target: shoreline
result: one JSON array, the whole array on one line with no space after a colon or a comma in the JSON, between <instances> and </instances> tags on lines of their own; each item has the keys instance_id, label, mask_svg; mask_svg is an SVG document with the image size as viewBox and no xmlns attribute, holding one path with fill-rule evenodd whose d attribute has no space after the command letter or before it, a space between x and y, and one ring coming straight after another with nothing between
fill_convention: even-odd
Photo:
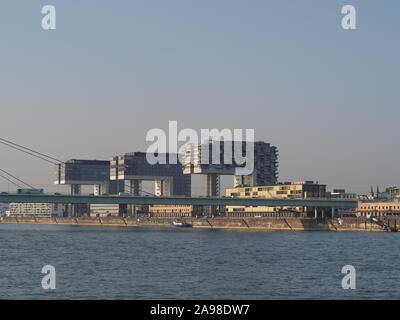
<instances>
[{"instance_id":1,"label":"shoreline","mask_svg":"<svg viewBox=\"0 0 400 320\"><path fill-rule=\"evenodd\" d=\"M347 231L360 232L386 232L382 226L372 222L363 217L345 217L342 226L338 223L337 219L325 218L313 219L315 218L263 217L259 218L253 217L222 217L208 218L204 217L198 218L188 217L183 219L195 229L206 229L259 232L288 231L292 232L301 231L326 231L343 232ZM80 217L76 218L44 217L0 217L0 224L35 224L52 225L100 226L135 227L167 227L176 228L169 226L175 218L164 218L146 217L134 218L112 217ZM381 218L392 231L397 231L397 228L400 224L400 219L392 217L388 218Z\"/></svg>"}]
</instances>

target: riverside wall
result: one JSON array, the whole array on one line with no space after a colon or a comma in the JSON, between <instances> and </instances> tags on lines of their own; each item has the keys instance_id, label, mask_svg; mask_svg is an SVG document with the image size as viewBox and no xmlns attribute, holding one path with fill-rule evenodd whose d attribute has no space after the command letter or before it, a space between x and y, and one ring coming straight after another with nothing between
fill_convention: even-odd
<instances>
[{"instance_id":1,"label":"riverside wall","mask_svg":"<svg viewBox=\"0 0 400 320\"><path fill-rule=\"evenodd\" d=\"M305 218L262 217L258 218L254 217L247 217L243 218L235 217L195 218L189 217L185 219L185 222L192 224L193 228L216 229L224 229L242 231L348 231L371 232L380 232L384 231L382 227L362 217L345 217L343 224L339 224L337 219L325 218L321 219ZM108 217L80 217L76 218L44 217L0 217L0 223L9 224L37 224L60 225L104 226L136 227L140 226L163 227L169 227L174 218L160 218L142 217L138 218ZM397 229L400 224L399 218L384 218L383 221L394 229Z\"/></svg>"}]
</instances>

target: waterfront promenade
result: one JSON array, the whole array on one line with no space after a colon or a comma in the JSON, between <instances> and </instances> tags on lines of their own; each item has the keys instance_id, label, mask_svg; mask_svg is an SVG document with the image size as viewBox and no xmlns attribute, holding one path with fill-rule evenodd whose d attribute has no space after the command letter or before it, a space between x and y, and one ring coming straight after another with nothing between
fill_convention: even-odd
<instances>
[{"instance_id":1,"label":"waterfront promenade","mask_svg":"<svg viewBox=\"0 0 400 320\"><path fill-rule=\"evenodd\" d=\"M243 231L288 231L292 232L301 231L340 231L375 232L384 232L385 230L379 225L363 217L354 218L350 217L343 218L343 223L339 224L337 219L325 218L313 219L315 218L269 217L247 217L243 218L235 217L220 217L210 218L202 217L200 218L185 218L186 222L192 224L193 228L214 229L216 230L221 229ZM69 217L2 217L0 223L9 224L46 224L50 225L103 226L132 227L139 227L143 226L156 227L169 227L174 218L157 218L143 217L137 218L111 217L79 217L75 218ZM395 231L400 224L399 218L385 218L382 221Z\"/></svg>"}]
</instances>

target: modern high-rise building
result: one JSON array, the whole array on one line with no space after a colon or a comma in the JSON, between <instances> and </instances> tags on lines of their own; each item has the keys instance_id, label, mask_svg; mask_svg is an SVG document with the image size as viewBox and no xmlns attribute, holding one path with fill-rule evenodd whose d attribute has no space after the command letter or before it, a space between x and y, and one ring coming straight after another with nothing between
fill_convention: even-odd
<instances>
[{"instance_id":1,"label":"modern high-rise building","mask_svg":"<svg viewBox=\"0 0 400 320\"><path fill-rule=\"evenodd\" d=\"M97 195L108 194L115 194L120 191L124 191L124 186L123 182L114 181L110 181L110 162L103 160L79 160L74 159L55 165L55 179L54 183L60 185L69 185L71 194L73 195L77 195L81 194L82 185L86 185L93 186L93 194ZM69 204L68 214L71 216L78 216L87 213L89 210L88 206L84 204Z\"/></svg>"},{"instance_id":2,"label":"modern high-rise building","mask_svg":"<svg viewBox=\"0 0 400 320\"><path fill-rule=\"evenodd\" d=\"M207 176L206 192L207 196L219 196L220 190L220 175L234 175L234 187L242 186L273 185L277 183L278 175L278 151L276 147L264 142L256 142L252 143L248 142L216 141L211 141L194 146L187 147L185 157L185 165L184 174L203 174ZM247 167L252 167L250 174L238 174L239 170ZM247 163L240 163L236 157L238 153L247 161L251 161L251 166ZM253 154L247 154L246 147L252 148ZM241 150L234 150L239 147Z\"/></svg>"},{"instance_id":3,"label":"modern high-rise building","mask_svg":"<svg viewBox=\"0 0 400 320\"><path fill-rule=\"evenodd\" d=\"M146 152L135 152L113 157L112 156L110 164L110 179L113 181L123 181L124 184L129 184L130 193L134 195L139 195L142 181L155 181L155 189L154 194L157 196L165 196L176 195L191 196L191 177L183 174L183 167L179 162L176 164L170 164L169 161L170 154L165 154L166 164L150 164L147 160Z\"/></svg>"},{"instance_id":4,"label":"modern high-rise building","mask_svg":"<svg viewBox=\"0 0 400 320\"><path fill-rule=\"evenodd\" d=\"M243 186L251 186L274 185L278 182L278 151L277 147L273 146L268 143L262 142L254 142L254 169L252 174L248 175L235 175L234 180L234 187Z\"/></svg>"},{"instance_id":5,"label":"modern high-rise building","mask_svg":"<svg viewBox=\"0 0 400 320\"><path fill-rule=\"evenodd\" d=\"M123 184L118 186L116 181L110 181L110 161L100 160L79 160L74 159L55 165L55 184L62 185L70 185L71 189L71 194L80 194L82 185L94 185L94 194L100 195L105 193L112 194L117 193L118 189L123 188Z\"/></svg>"}]
</instances>

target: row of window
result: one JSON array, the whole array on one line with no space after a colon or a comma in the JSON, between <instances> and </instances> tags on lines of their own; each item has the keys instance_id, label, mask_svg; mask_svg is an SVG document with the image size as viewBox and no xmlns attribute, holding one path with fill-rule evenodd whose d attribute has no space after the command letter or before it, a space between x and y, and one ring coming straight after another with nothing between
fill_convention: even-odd
<instances>
[{"instance_id":1,"label":"row of window","mask_svg":"<svg viewBox=\"0 0 400 320\"><path fill-rule=\"evenodd\" d=\"M385 210L400 209L400 206L361 206L361 210L381 210L379 209Z\"/></svg>"}]
</instances>

